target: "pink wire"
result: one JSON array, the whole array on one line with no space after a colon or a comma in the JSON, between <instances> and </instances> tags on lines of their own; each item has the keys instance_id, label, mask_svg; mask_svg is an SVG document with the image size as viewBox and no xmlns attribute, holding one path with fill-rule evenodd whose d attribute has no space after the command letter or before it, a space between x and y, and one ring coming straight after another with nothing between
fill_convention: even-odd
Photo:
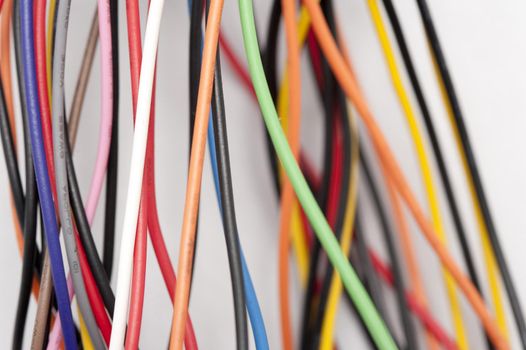
<instances>
[{"instance_id":1,"label":"pink wire","mask_svg":"<svg viewBox=\"0 0 526 350\"><path fill-rule=\"evenodd\" d=\"M110 17L110 0L98 0L99 36L101 51L101 122L99 130L99 140L96 163L86 207L86 213L89 224L93 221L105 176L109 156L109 152L111 141L111 136L113 109L113 81L112 76L113 72L112 61L112 45ZM58 350L62 340L62 331L60 322L55 322L49 339L47 350ZM71 282L71 276L68 274L68 286L70 301L72 300L74 293Z\"/></svg>"}]
</instances>

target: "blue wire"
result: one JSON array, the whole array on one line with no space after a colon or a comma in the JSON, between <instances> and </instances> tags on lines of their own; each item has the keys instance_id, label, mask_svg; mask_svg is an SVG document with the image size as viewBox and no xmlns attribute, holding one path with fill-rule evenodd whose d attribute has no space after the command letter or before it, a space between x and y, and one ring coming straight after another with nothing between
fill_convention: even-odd
<instances>
[{"instance_id":1,"label":"blue wire","mask_svg":"<svg viewBox=\"0 0 526 350\"><path fill-rule=\"evenodd\" d=\"M43 142L36 76L33 30L33 0L22 0L20 10L21 21L22 47L27 109L28 109L28 123L30 132L34 166L44 225L44 229L48 248L53 282L66 349L77 350L77 342L66 281L55 211Z\"/></svg>"},{"instance_id":2,"label":"blue wire","mask_svg":"<svg viewBox=\"0 0 526 350\"><path fill-rule=\"evenodd\" d=\"M239 246L242 263L242 267L246 307L247 308L255 343L258 350L268 350L269 346L264 321L252 280L240 242L239 241ZM217 163L217 162L213 124L209 121L207 131L208 143L208 147L212 169L215 190L219 208L222 214L223 212L220 191L219 177ZM188 10L191 11L192 0L188 0ZM203 44L202 33L201 36L201 54L202 52ZM213 116L210 110L209 119L211 120Z\"/></svg>"},{"instance_id":3,"label":"blue wire","mask_svg":"<svg viewBox=\"0 0 526 350\"><path fill-rule=\"evenodd\" d=\"M240 241L239 244L242 261L242 267L246 305L257 350L268 350L269 346L264 321L255 290L247 264L243 250ZM220 190L216 155L214 134L212 123L208 123L208 141L210 157L211 162L217 200L222 215L223 210L220 195Z\"/></svg>"}]
</instances>

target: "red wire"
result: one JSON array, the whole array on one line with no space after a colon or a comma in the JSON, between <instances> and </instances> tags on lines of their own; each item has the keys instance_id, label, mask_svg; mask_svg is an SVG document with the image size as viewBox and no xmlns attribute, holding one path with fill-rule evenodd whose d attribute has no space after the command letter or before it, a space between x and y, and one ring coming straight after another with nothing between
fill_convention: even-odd
<instances>
[{"instance_id":1,"label":"red wire","mask_svg":"<svg viewBox=\"0 0 526 350\"><path fill-rule=\"evenodd\" d=\"M150 236L159 265L168 290L171 298L173 296L176 284L175 273L165 244L158 217L156 202L155 191L154 160L153 128L154 112L152 108L151 112L152 126L150 129L145 161L147 165L145 176L147 180L146 197L148 211L147 212L147 219ZM126 0L126 6L128 33L129 54L131 77L133 109L135 118L135 114L137 98L142 54L140 24L140 18L137 0ZM185 331L185 349L197 349L197 342L195 336L191 320L188 316ZM129 320L135 322L138 316L132 313L134 306L130 310Z\"/></svg>"},{"instance_id":2,"label":"red wire","mask_svg":"<svg viewBox=\"0 0 526 350\"><path fill-rule=\"evenodd\" d=\"M141 201L137 226L137 233L135 241L134 254L134 260L132 280L129 317L125 343L125 350L131 350L138 349L139 338L140 334L144 298L145 286L146 260L147 256L147 209L148 203L145 192L143 190ZM143 180L143 189L145 183Z\"/></svg>"},{"instance_id":3,"label":"red wire","mask_svg":"<svg viewBox=\"0 0 526 350\"><path fill-rule=\"evenodd\" d=\"M51 121L51 115L49 103L49 96L47 80L46 38L46 0L36 0L34 4L34 22L35 52L36 70L39 100L45 152L48 169L56 209L58 213L56 197L57 198L56 192L53 149L53 141Z\"/></svg>"},{"instance_id":4,"label":"red wire","mask_svg":"<svg viewBox=\"0 0 526 350\"><path fill-rule=\"evenodd\" d=\"M406 297L410 310L417 316L424 326L446 349L453 350L459 349L456 344L448 335L437 321L433 317L425 307L417 302L413 294L406 292ZM369 249L373 266L378 274L392 287L393 283L393 277L390 267L379 259L375 252ZM239 60L231 49L226 56L228 60L232 65L240 80L246 85L245 78L244 78L246 71L241 65ZM314 171L314 169L306 157L302 157L301 162L302 168L309 176L315 187L320 184L320 178ZM319 68L321 62L318 49L317 44L310 49L314 48L312 57L315 69L315 73L318 84L322 79L321 71ZM308 232L311 229L302 210L302 220L306 228L306 237L307 241L311 246L312 239ZM310 31L307 40L310 47L315 41ZM229 46L224 36L222 39L222 47L226 54L227 48L225 51L225 42ZM251 83L249 88L252 89Z\"/></svg>"},{"instance_id":5,"label":"red wire","mask_svg":"<svg viewBox=\"0 0 526 350\"><path fill-rule=\"evenodd\" d=\"M85 282L86 290L91 307L96 321L105 342L108 346L109 344L111 333L111 323L104 307L103 300L97 287L93 276L88 264L86 255L84 250L76 228L75 229L75 236L78 248L79 246L78 252L80 260L81 273Z\"/></svg>"},{"instance_id":6,"label":"red wire","mask_svg":"<svg viewBox=\"0 0 526 350\"><path fill-rule=\"evenodd\" d=\"M408 305L411 311L416 314L426 329L447 349L454 350L458 349L455 341L451 339L439 324L422 304L420 304L412 293L406 292L405 295ZM394 281L390 267L384 262L380 258L375 252L370 249L369 252L372 264L380 277L392 288Z\"/></svg>"},{"instance_id":7,"label":"red wire","mask_svg":"<svg viewBox=\"0 0 526 350\"><path fill-rule=\"evenodd\" d=\"M53 148L53 140L51 120L51 113L49 103L49 94L47 80L46 30L46 0L36 0L34 6L34 25L33 29L35 37L35 55L37 82L39 99L46 160L55 205L55 209L58 213L54 165ZM86 259L83 247L80 241L77 239L78 250L81 268L91 308L94 313L97 323L102 332L106 342L109 342L109 338L111 331L111 325L107 317L103 302ZM75 231L77 237L76 228Z\"/></svg>"},{"instance_id":8,"label":"red wire","mask_svg":"<svg viewBox=\"0 0 526 350\"><path fill-rule=\"evenodd\" d=\"M250 76L239 59L238 58L227 39L224 36L222 32L220 32L219 39L219 43L222 50L222 53L226 56L227 60L230 64L242 83L251 93L253 97L256 97L255 93Z\"/></svg>"}]
</instances>

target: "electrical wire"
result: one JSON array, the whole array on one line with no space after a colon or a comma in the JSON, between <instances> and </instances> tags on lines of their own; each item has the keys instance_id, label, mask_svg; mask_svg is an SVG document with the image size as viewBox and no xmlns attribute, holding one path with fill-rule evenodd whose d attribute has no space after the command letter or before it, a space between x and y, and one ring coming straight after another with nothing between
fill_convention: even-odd
<instances>
[{"instance_id":1,"label":"electrical wire","mask_svg":"<svg viewBox=\"0 0 526 350\"><path fill-rule=\"evenodd\" d=\"M31 134L31 140L38 190L44 222L44 227L50 259L53 282L59 310L61 316L60 321L64 330L65 345L68 350L77 348L77 344L69 301L58 235L58 231L48 171L48 166L45 159L44 142L42 136L38 90L36 81L33 28L32 0L22 0L20 8L23 59L26 97L28 108L28 117Z\"/></svg>"},{"instance_id":2,"label":"electrical wire","mask_svg":"<svg viewBox=\"0 0 526 350\"><path fill-rule=\"evenodd\" d=\"M33 279L35 252L36 254L36 219L37 203L36 186L32 162L28 161L26 165L26 195L24 199L24 219L22 227L24 233L23 264L16 315L13 337L13 349L22 349L23 335ZM8 123L8 112L6 100L4 93L4 85L1 73L0 76L0 127L2 130L2 144L6 158L13 158L16 167L16 154L9 156L6 154L14 152L14 143ZM31 149L24 146L26 158L31 159ZM12 162L7 161L8 168ZM11 5L7 3L6 8ZM18 166L15 171L18 173Z\"/></svg>"},{"instance_id":3,"label":"electrical wire","mask_svg":"<svg viewBox=\"0 0 526 350\"><path fill-rule=\"evenodd\" d=\"M146 150L149 121L149 113L155 65L155 59L164 0L151 1L144 43L144 52L141 65L141 78L139 84L136 113L136 120L132 151L132 155L125 213L121 242L121 250L119 259L118 276L113 324L110 345L110 349L116 349L121 348L124 342L124 338L131 272L133 247L135 240L133 236L136 228L143 176L144 161Z\"/></svg>"},{"instance_id":4,"label":"electrical wire","mask_svg":"<svg viewBox=\"0 0 526 350\"><path fill-rule=\"evenodd\" d=\"M433 152L447 200L448 206L462 251L463 258L469 275L475 287L480 291L480 284L478 275L476 271L470 247L466 237L465 229L461 219L457 202L453 190L442 152L429 109L420 84L405 38L396 10L391 0L383 0L383 4L394 34L406 70L419 106Z\"/></svg>"},{"instance_id":5,"label":"electrical wire","mask_svg":"<svg viewBox=\"0 0 526 350\"><path fill-rule=\"evenodd\" d=\"M340 243L342 251L349 251L351 246L356 208L358 179L359 163L359 147L357 123L350 110L347 113L349 121L351 137L350 156L350 165L351 173L349 180L345 217L342 230L342 235L340 239ZM331 330L334 326L336 312L339 300L342 293L342 287L341 280L338 276L331 273L330 289L326 304L326 308L319 308L323 316L323 320L321 334L320 349L332 349L333 330Z\"/></svg>"},{"instance_id":6,"label":"electrical wire","mask_svg":"<svg viewBox=\"0 0 526 350\"><path fill-rule=\"evenodd\" d=\"M207 132L210 159L212 167L212 172L214 179L214 183L219 207L223 216L222 196L221 183L223 182L227 193L234 191L227 189L232 187L226 121L222 91L222 83L220 83L221 69L221 65L219 61L221 54L218 48L217 60L214 84L214 88L218 93L213 94L211 116L214 123L210 123ZM269 346L264 322L258 300L240 242L239 247L241 258L246 305L252 328L256 348L266 350ZM220 33L219 37L220 47L225 49L227 57L235 62L234 65L237 65L239 73L247 78L249 86L251 87L250 79L231 48L227 40ZM235 213L235 207L233 204L233 195L231 195L232 210L228 215ZM199 35L195 41L202 42L202 34L199 27ZM193 3L189 2L188 6L191 15ZM218 162L219 157L223 160L219 171ZM200 61L200 56L191 60L191 62ZM214 110L221 111L216 118ZM214 124L220 124L215 129ZM195 43L193 38L190 43ZM199 79L190 77L190 79Z\"/></svg>"},{"instance_id":7,"label":"electrical wire","mask_svg":"<svg viewBox=\"0 0 526 350\"><path fill-rule=\"evenodd\" d=\"M385 211L381 206L380 196L374 186L371 189L373 196L373 202L379 211L382 226L382 230L388 246L392 247L392 250L388 249L390 256L393 261L393 272L390 271L389 267L382 263L374 252L370 251L373 267L379 272L381 277L388 283L392 284L399 291L397 295L401 296L402 303L400 303L400 312L406 314L406 322L411 323L408 312L410 309L418 317L426 328L445 348L452 349L456 349L456 345L454 341L450 339L437 322L433 320L431 315L423 305L419 304L413 294L405 293L403 289L403 282L401 276L400 264L397 263L396 251L392 237L392 235L389 230L389 225ZM367 179L371 172L366 172L368 165L364 162L365 156L362 154L361 158L362 162L362 167ZM312 173L310 176L314 184L319 182ZM238 76L241 80L243 76L238 73ZM311 172L308 167L304 170ZM229 59L236 59L236 57L231 57ZM319 185L314 186L315 190ZM393 275L398 277L393 279ZM386 274L388 277L386 280Z\"/></svg>"},{"instance_id":8,"label":"electrical wire","mask_svg":"<svg viewBox=\"0 0 526 350\"><path fill-rule=\"evenodd\" d=\"M81 66L76 85L70 110L68 124L70 144L75 144L80 120L81 113L87 89L97 45L99 29L98 28L98 12L95 12L92 20L87 42L84 51Z\"/></svg>"},{"instance_id":9,"label":"electrical wire","mask_svg":"<svg viewBox=\"0 0 526 350\"><path fill-rule=\"evenodd\" d=\"M245 48L254 85L267 126L279 155L290 179L294 186L299 199L314 227L316 233L322 244L327 251L332 262L341 275L345 285L355 302L359 311L368 327L372 330L373 338L378 346L383 349L392 349L396 348L395 344L369 298L352 267L340 249L331 229L317 204L295 160L280 126L277 114L266 82L258 47L251 1L240 0L239 5Z\"/></svg>"},{"instance_id":10,"label":"electrical wire","mask_svg":"<svg viewBox=\"0 0 526 350\"><path fill-rule=\"evenodd\" d=\"M35 321L32 333L31 349L42 350L46 341L46 339L49 333L47 327L50 310L50 303L53 292L50 259L47 249L44 255L41 279L41 287L38 299Z\"/></svg>"},{"instance_id":11,"label":"electrical wire","mask_svg":"<svg viewBox=\"0 0 526 350\"><path fill-rule=\"evenodd\" d=\"M70 194L68 183L66 161L64 152L66 136L64 108L64 76L68 23L70 0L61 0L58 6L56 31L53 54L52 112L53 122L54 158L55 164L57 195L59 207L59 211L68 261L78 304L92 344L97 349L104 348L104 342L98 329L91 307L82 275L71 214L71 209L69 199ZM40 32L44 33L43 25Z\"/></svg>"},{"instance_id":12,"label":"electrical wire","mask_svg":"<svg viewBox=\"0 0 526 350\"><path fill-rule=\"evenodd\" d=\"M463 161L465 171L471 190L476 196L478 203L476 211L483 222L482 241L486 235L489 240L505 287L523 348L526 348L526 324L518 296L500 242L487 200L472 147L458 99L435 27L426 1L418 0L417 3L435 63L438 69L445 94L448 101L447 105L450 115L455 136L458 140L457 144L462 146L461 156ZM501 328L505 324L502 312L496 316L500 319ZM494 304L499 302L494 299Z\"/></svg>"},{"instance_id":13,"label":"electrical wire","mask_svg":"<svg viewBox=\"0 0 526 350\"><path fill-rule=\"evenodd\" d=\"M176 282L175 273L169 257L163 237L157 212L155 193L154 154L154 145L153 141L147 146L146 153L147 171L147 175L151 177L151 181L147 181L153 188L147 191L148 196L148 227L152 243L167 289L169 295L172 301L174 294ZM142 53L139 11L137 1L127 1L126 6L128 33L129 52L132 90L132 98L134 111L136 110L138 94L139 77ZM190 318L188 318L185 333L185 346L189 349L194 349L198 347ZM150 130L153 139L154 126Z\"/></svg>"},{"instance_id":14,"label":"electrical wire","mask_svg":"<svg viewBox=\"0 0 526 350\"><path fill-rule=\"evenodd\" d=\"M426 194L428 207L431 213L431 218L433 226L441 242L447 246L447 237L444 231L442 215L438 200L435 182L419 124L405 88L403 84L401 75L397 66L396 60L378 5L378 1L374 0L368 0L367 4L377 35L391 78L392 83L405 116L413 142L413 146L417 157ZM457 339L460 349L465 350L469 347L468 341L454 281L444 268L443 271L443 279L449 301L450 311Z\"/></svg>"},{"instance_id":15,"label":"electrical wire","mask_svg":"<svg viewBox=\"0 0 526 350\"><path fill-rule=\"evenodd\" d=\"M112 91L113 95L112 102L112 119L111 140L107 167L106 182L105 212L104 225L103 264L108 278L111 279L113 267L115 232L115 222L117 201L118 177L118 161L119 139L119 98L120 88L119 55L119 40L118 1L110 1L110 10L112 54L112 75L113 87Z\"/></svg>"},{"instance_id":16,"label":"electrical wire","mask_svg":"<svg viewBox=\"0 0 526 350\"><path fill-rule=\"evenodd\" d=\"M436 237L432 226L425 217L396 163L380 130L373 118L363 98L359 89L344 62L332 37L317 3L313 0L304 0L311 16L315 32L319 39L320 44L339 82L347 95L354 103L375 144L376 151L380 153L382 161L388 169L394 183L398 188L399 193L406 203L426 238L436 252L441 261L453 276L473 307L487 331L494 344L497 348L507 348L508 344L498 328L476 289L460 270L443 246Z\"/></svg>"},{"instance_id":17,"label":"electrical wire","mask_svg":"<svg viewBox=\"0 0 526 350\"><path fill-rule=\"evenodd\" d=\"M294 0L282 0L281 5L284 18L287 49L287 65L289 73L288 96L288 107L287 140L291 148L294 158L297 160L299 156L300 142L301 110L301 83L300 60L300 47L298 44L298 34L296 28L296 8ZM288 259L290 230L292 213L296 201L293 188L291 184L285 176L281 176L282 180L281 185L282 186L280 210L279 247L278 261L279 261L279 293L281 316L281 327L283 343L283 348L289 350L294 348L293 341L290 311L289 290L289 263Z\"/></svg>"},{"instance_id":18,"label":"electrical wire","mask_svg":"<svg viewBox=\"0 0 526 350\"><path fill-rule=\"evenodd\" d=\"M223 1L215 0L210 3L207 25L205 32L198 98L196 110L196 119L191 153L184 213L178 266L179 285L175 292L174 303L174 311L170 341L170 349L181 349L187 313L194 247L196 223L196 216L198 207L204 152L206 141L206 131L208 124L208 116L212 94L213 78ZM248 344L239 342L246 339L246 335L238 335L238 347L242 349L247 348Z\"/></svg>"}]
</instances>

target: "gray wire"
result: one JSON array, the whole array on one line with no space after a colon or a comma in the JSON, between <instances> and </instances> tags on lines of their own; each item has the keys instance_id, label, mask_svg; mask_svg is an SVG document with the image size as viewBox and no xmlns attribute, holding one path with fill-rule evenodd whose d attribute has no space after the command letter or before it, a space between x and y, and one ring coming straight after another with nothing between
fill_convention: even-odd
<instances>
[{"instance_id":1,"label":"gray wire","mask_svg":"<svg viewBox=\"0 0 526 350\"><path fill-rule=\"evenodd\" d=\"M66 252L74 287L77 297L78 304L92 342L95 349L105 349L105 344L99 331L89 302L80 268L80 264L73 227L69 197L65 152L66 143L64 88L65 53L71 0L63 0L58 3L58 7L53 62L52 108L53 126L54 157L56 176L57 193L61 223L64 237Z\"/></svg>"}]
</instances>

